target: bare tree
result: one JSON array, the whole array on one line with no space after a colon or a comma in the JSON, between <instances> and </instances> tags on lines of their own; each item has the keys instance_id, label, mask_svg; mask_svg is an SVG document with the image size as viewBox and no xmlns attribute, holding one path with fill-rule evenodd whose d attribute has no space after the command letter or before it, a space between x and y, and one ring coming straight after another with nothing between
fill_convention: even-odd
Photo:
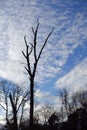
<instances>
[{"instance_id":1,"label":"bare tree","mask_svg":"<svg viewBox=\"0 0 87 130\"><path fill-rule=\"evenodd\" d=\"M63 89L58 92L58 96L60 97L61 101L61 111L63 115L61 116L65 117L65 115L66 115L68 119L69 114L72 113L73 107L72 101L69 93L67 89L65 88Z\"/></svg>"},{"instance_id":2,"label":"bare tree","mask_svg":"<svg viewBox=\"0 0 87 130\"><path fill-rule=\"evenodd\" d=\"M13 85L11 84L7 86L6 83L7 82L2 81L0 84L1 95L0 96L3 96L3 101L0 102L0 106L6 111L6 119L8 127L11 127L11 123L13 126L14 124L14 129L17 130L18 130L18 118L17 120L18 113L21 107L21 111L19 112L21 112L20 116L21 114L20 123L21 121L23 116L24 108L26 102L30 100L28 98L29 92L27 91L23 92L23 89L20 87L16 85L11 86ZM13 125L11 122L12 119L13 123Z\"/></svg>"},{"instance_id":3,"label":"bare tree","mask_svg":"<svg viewBox=\"0 0 87 130\"><path fill-rule=\"evenodd\" d=\"M77 97L78 99L78 94L74 93L71 97L72 102L73 106L73 112L77 110L78 108L78 101Z\"/></svg>"},{"instance_id":4,"label":"bare tree","mask_svg":"<svg viewBox=\"0 0 87 130\"><path fill-rule=\"evenodd\" d=\"M18 86L14 88L13 89L11 93L10 91L9 97L12 109L13 118L14 126L15 130L18 130L18 122L17 115L20 108L21 106L22 108L22 110L20 122L21 123L23 115L24 109L24 108L26 101L30 100L28 99L27 99L29 92L24 92L23 94L23 90L19 87Z\"/></svg>"},{"instance_id":5,"label":"bare tree","mask_svg":"<svg viewBox=\"0 0 87 130\"><path fill-rule=\"evenodd\" d=\"M53 108L54 107L49 104L47 102L46 104L42 106L42 114L44 122L44 124L47 124L48 122L48 120L52 113L54 112Z\"/></svg>"},{"instance_id":6,"label":"bare tree","mask_svg":"<svg viewBox=\"0 0 87 130\"><path fill-rule=\"evenodd\" d=\"M39 21L37 21L37 24L35 30L32 26L33 38L33 43L29 42L29 44L27 43L26 36L24 38L25 43L26 47L26 51L25 54L23 50L22 53L26 60L27 64L27 66L25 66L25 68L28 74L30 83L30 127L33 128L33 123L34 109L34 85L36 72L39 60L40 60L41 56L42 53L47 43L49 38L53 32L54 29L52 29L52 30L48 35L45 40L39 52L37 52L37 43L38 45L37 41L37 37L39 26ZM34 62L32 64L32 61L30 59L31 54L33 57Z\"/></svg>"}]
</instances>

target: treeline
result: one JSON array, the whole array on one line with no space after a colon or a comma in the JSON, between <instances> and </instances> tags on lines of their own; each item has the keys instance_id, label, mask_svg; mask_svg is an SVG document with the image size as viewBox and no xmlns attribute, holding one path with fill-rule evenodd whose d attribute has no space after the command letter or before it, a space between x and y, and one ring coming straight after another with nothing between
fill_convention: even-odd
<instances>
[{"instance_id":1,"label":"treeline","mask_svg":"<svg viewBox=\"0 0 87 130\"><path fill-rule=\"evenodd\" d=\"M36 130L54 130L70 130L68 129L75 130L87 130L87 91L77 92L71 95L67 89L62 89L58 91L58 99L60 100L60 104L57 105L61 106L55 112L55 107L53 107L53 105L48 104L44 104L39 110L34 112L34 121L33 129ZM0 82L0 106L5 112L5 119L6 123L3 129L11 130L15 130L19 129L24 130L29 130L30 128L29 122L30 122L28 116L29 118L28 112L29 114L29 91L22 87L20 87L15 84L9 83L8 85L7 81L4 80ZM36 106L39 106L41 104L36 104Z\"/></svg>"}]
</instances>

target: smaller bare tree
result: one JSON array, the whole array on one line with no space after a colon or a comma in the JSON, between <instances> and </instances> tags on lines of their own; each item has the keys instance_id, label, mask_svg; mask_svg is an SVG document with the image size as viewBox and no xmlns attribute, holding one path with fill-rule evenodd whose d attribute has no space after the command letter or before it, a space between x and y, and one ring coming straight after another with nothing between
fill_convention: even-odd
<instances>
[{"instance_id":1,"label":"smaller bare tree","mask_svg":"<svg viewBox=\"0 0 87 130\"><path fill-rule=\"evenodd\" d=\"M47 124L48 122L48 120L51 115L54 111L52 106L48 103L46 103L46 104L42 106L42 113L44 121L44 124Z\"/></svg>"},{"instance_id":2,"label":"smaller bare tree","mask_svg":"<svg viewBox=\"0 0 87 130\"><path fill-rule=\"evenodd\" d=\"M7 86L6 83L7 82L2 81L0 84L1 95L0 96L3 96L3 101L0 102L0 107L1 105L2 109L6 111L6 119L8 127L11 127L11 121L12 119L15 130L18 130L18 120L20 120L16 117L18 117L18 113L20 109L21 109L20 113L21 112L20 124L21 123L23 116L23 115L25 104L28 100L29 102L29 92L27 91L23 92L23 89L20 87L16 85L11 86L13 85L11 84Z\"/></svg>"},{"instance_id":3,"label":"smaller bare tree","mask_svg":"<svg viewBox=\"0 0 87 130\"><path fill-rule=\"evenodd\" d=\"M21 118L20 119L20 124L22 121L23 116L24 108L26 101L30 100L28 99L29 95L28 97L29 92L27 91L28 92L23 92L22 88L21 88L17 86L18 87L13 88L12 92L10 92L9 97L12 109L13 118L14 124L14 126L15 130L18 130L18 122L17 115L19 111L19 110L22 106Z\"/></svg>"},{"instance_id":4,"label":"smaller bare tree","mask_svg":"<svg viewBox=\"0 0 87 130\"><path fill-rule=\"evenodd\" d=\"M58 92L58 96L60 97L61 101L61 111L63 115L64 118L66 114L67 118L68 118L69 114L72 113L73 107L73 106L70 95L68 90L64 88L65 89L63 89Z\"/></svg>"}]
</instances>

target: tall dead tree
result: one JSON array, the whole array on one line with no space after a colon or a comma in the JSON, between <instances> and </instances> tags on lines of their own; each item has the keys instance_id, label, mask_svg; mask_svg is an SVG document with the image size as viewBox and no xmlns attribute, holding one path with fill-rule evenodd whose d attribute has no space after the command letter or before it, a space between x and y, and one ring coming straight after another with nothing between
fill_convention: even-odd
<instances>
[{"instance_id":1,"label":"tall dead tree","mask_svg":"<svg viewBox=\"0 0 87 130\"><path fill-rule=\"evenodd\" d=\"M37 24L35 30L32 26L33 39L33 42L31 43L32 42L27 43L26 36L24 38L25 43L26 47L26 51L25 54L23 50L22 53L26 60L27 64L25 67L26 71L27 70L29 78L30 84L30 126L32 129L33 125L33 117L34 113L33 115L34 111L34 84L36 72L38 64L39 61L44 48L46 46L46 42L47 43L49 38L53 32L54 29L52 29L52 30L48 35L45 40L39 52L37 54L37 43L38 45L37 40L37 36L39 27L39 23L37 20ZM32 64L32 60L29 59L31 59L30 56L33 55L33 59L34 61Z\"/></svg>"}]
</instances>

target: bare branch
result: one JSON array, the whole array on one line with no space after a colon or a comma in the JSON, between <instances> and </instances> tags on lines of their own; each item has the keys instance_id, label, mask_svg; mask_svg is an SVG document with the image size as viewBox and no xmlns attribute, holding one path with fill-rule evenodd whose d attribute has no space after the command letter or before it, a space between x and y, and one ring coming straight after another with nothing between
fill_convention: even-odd
<instances>
[{"instance_id":1,"label":"bare branch","mask_svg":"<svg viewBox=\"0 0 87 130\"><path fill-rule=\"evenodd\" d=\"M34 43L29 42L29 44L32 46L30 47L34 47L33 44Z\"/></svg>"},{"instance_id":2,"label":"bare branch","mask_svg":"<svg viewBox=\"0 0 87 130\"><path fill-rule=\"evenodd\" d=\"M26 36L25 34L24 38L25 44L27 48L27 46Z\"/></svg>"},{"instance_id":3,"label":"bare branch","mask_svg":"<svg viewBox=\"0 0 87 130\"><path fill-rule=\"evenodd\" d=\"M27 58L24 52L22 51L23 56L26 58Z\"/></svg>"},{"instance_id":4,"label":"bare branch","mask_svg":"<svg viewBox=\"0 0 87 130\"><path fill-rule=\"evenodd\" d=\"M25 65L24 67L29 74L29 71Z\"/></svg>"},{"instance_id":5,"label":"bare branch","mask_svg":"<svg viewBox=\"0 0 87 130\"><path fill-rule=\"evenodd\" d=\"M19 86L17 86L16 91L17 95L16 96L16 107L18 102L18 101L22 90Z\"/></svg>"},{"instance_id":6,"label":"bare branch","mask_svg":"<svg viewBox=\"0 0 87 130\"><path fill-rule=\"evenodd\" d=\"M29 45L28 45L26 40L26 36L24 36L24 40L26 45L26 56L25 53L22 51L23 56L25 57L27 62L27 66L28 68L25 67L25 68L27 71L30 76L31 74L31 70L30 61L30 57L29 57L33 50L33 46L30 42L29 44L31 45L31 48L29 52Z\"/></svg>"},{"instance_id":7,"label":"bare branch","mask_svg":"<svg viewBox=\"0 0 87 130\"><path fill-rule=\"evenodd\" d=\"M33 47L31 47L29 54L28 52L28 57L29 57L33 50Z\"/></svg>"},{"instance_id":8,"label":"bare branch","mask_svg":"<svg viewBox=\"0 0 87 130\"><path fill-rule=\"evenodd\" d=\"M9 97L10 101L13 111L15 111L16 110L15 106L16 107L14 103L12 94L10 92ZM16 112L17 112L18 111L16 111Z\"/></svg>"},{"instance_id":9,"label":"bare branch","mask_svg":"<svg viewBox=\"0 0 87 130\"><path fill-rule=\"evenodd\" d=\"M39 21L37 19L37 24L35 32L37 37L37 34L39 26Z\"/></svg>"},{"instance_id":10,"label":"bare branch","mask_svg":"<svg viewBox=\"0 0 87 130\"><path fill-rule=\"evenodd\" d=\"M21 126L23 117L24 109L25 104L22 105L22 109L21 112L22 110L20 120L20 124Z\"/></svg>"},{"instance_id":11,"label":"bare branch","mask_svg":"<svg viewBox=\"0 0 87 130\"><path fill-rule=\"evenodd\" d=\"M37 65L41 55L44 48L45 47L48 40L52 33L53 33L54 29L54 27L47 37L39 53L38 58L36 56L36 46L34 42L34 53L35 61L34 65L33 76L35 76L36 68L37 70ZM37 27L38 29L39 24L39 22Z\"/></svg>"},{"instance_id":12,"label":"bare branch","mask_svg":"<svg viewBox=\"0 0 87 130\"><path fill-rule=\"evenodd\" d=\"M22 104L23 103L27 101L27 100L24 99L29 95L29 92L26 92L26 93L23 97L18 107L17 112L18 112Z\"/></svg>"},{"instance_id":13,"label":"bare branch","mask_svg":"<svg viewBox=\"0 0 87 130\"><path fill-rule=\"evenodd\" d=\"M7 111L5 107L1 104L0 105L5 111Z\"/></svg>"},{"instance_id":14,"label":"bare branch","mask_svg":"<svg viewBox=\"0 0 87 130\"><path fill-rule=\"evenodd\" d=\"M34 53L35 63L37 60L36 50L37 38L37 34L39 26L39 22L37 21L38 22L36 28L34 35Z\"/></svg>"},{"instance_id":15,"label":"bare branch","mask_svg":"<svg viewBox=\"0 0 87 130\"><path fill-rule=\"evenodd\" d=\"M31 68L29 58L27 56L27 62L28 72L31 77Z\"/></svg>"},{"instance_id":16,"label":"bare branch","mask_svg":"<svg viewBox=\"0 0 87 130\"><path fill-rule=\"evenodd\" d=\"M32 26L32 31L34 35L35 33L34 28Z\"/></svg>"},{"instance_id":17,"label":"bare branch","mask_svg":"<svg viewBox=\"0 0 87 130\"><path fill-rule=\"evenodd\" d=\"M51 32L49 34L45 40L45 41L39 53L37 61L39 61L40 58L43 50L49 38L53 32L54 31L54 27Z\"/></svg>"}]
</instances>

